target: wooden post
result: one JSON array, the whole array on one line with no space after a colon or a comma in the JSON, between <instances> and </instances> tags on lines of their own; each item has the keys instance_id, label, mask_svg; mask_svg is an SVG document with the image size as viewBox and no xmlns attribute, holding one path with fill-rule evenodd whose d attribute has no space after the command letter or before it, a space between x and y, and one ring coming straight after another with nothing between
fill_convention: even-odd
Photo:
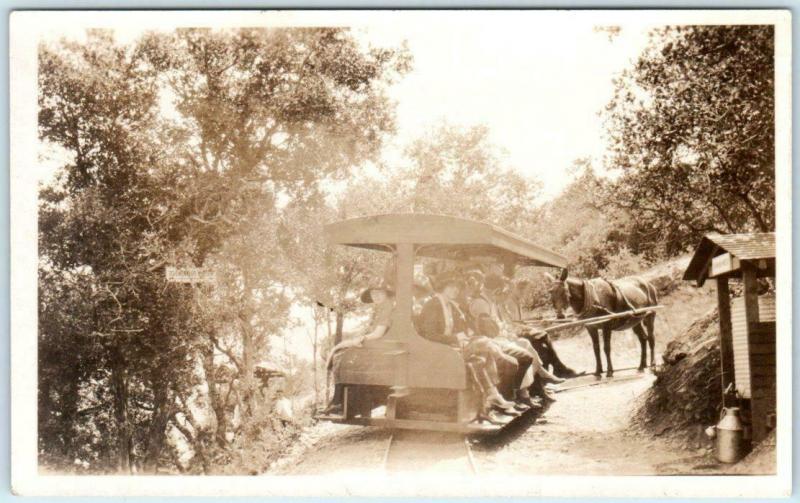
<instances>
[{"instance_id":1,"label":"wooden post","mask_svg":"<svg viewBox=\"0 0 800 503\"><path fill-rule=\"evenodd\" d=\"M723 393L730 383L735 382L734 357L732 336L731 313L730 297L728 281L727 277L716 278L719 314L720 334L721 367L722 375L721 381Z\"/></svg>"},{"instance_id":2,"label":"wooden post","mask_svg":"<svg viewBox=\"0 0 800 503\"><path fill-rule=\"evenodd\" d=\"M743 262L741 266L742 268L745 309L747 323L759 323L758 289L757 276L757 269L749 262Z\"/></svg>"},{"instance_id":3,"label":"wooden post","mask_svg":"<svg viewBox=\"0 0 800 503\"><path fill-rule=\"evenodd\" d=\"M751 388L755 386L752 377L752 370L755 366L753 355L754 342L753 326L759 322L758 288L756 267L750 262L743 261L741 266L743 279L743 292L748 342L748 350L749 366L751 373ZM752 441L754 445L764 438L767 434L766 413L763 396L751 390L751 401L750 405L752 432Z\"/></svg>"},{"instance_id":4,"label":"wooden post","mask_svg":"<svg viewBox=\"0 0 800 503\"><path fill-rule=\"evenodd\" d=\"M413 273L414 251L413 245L409 243L400 243L397 246L395 289L395 309L393 317L392 331L403 339L414 328L411 326L412 306L412 289Z\"/></svg>"},{"instance_id":5,"label":"wooden post","mask_svg":"<svg viewBox=\"0 0 800 503\"><path fill-rule=\"evenodd\" d=\"M413 300L412 295L415 251L413 243L398 243L396 251L395 288L395 307L392 324L387 337L402 343L402 349L408 351L410 339L414 331L412 319L413 309ZM404 356L398 356L394 361L394 377L393 382L395 386L407 386L409 377L409 363L407 352ZM394 397L387 405L387 418L394 413L394 406L392 400L397 401Z\"/></svg>"}]
</instances>

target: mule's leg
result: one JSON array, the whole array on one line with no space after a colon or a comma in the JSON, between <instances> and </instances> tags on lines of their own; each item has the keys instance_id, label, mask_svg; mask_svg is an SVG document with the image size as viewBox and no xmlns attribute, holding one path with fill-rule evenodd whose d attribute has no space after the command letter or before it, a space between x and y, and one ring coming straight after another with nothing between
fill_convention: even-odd
<instances>
[{"instance_id":1,"label":"mule's leg","mask_svg":"<svg viewBox=\"0 0 800 503\"><path fill-rule=\"evenodd\" d=\"M607 371L606 373L607 377L613 377L613 368L611 360L611 330L607 329L603 329L603 338L604 350L606 358L607 366Z\"/></svg>"},{"instance_id":2,"label":"mule's leg","mask_svg":"<svg viewBox=\"0 0 800 503\"><path fill-rule=\"evenodd\" d=\"M641 349L640 366L639 364L638 371L642 373L647 365L647 336L644 328L641 323L636 325L632 328L634 332L637 336L640 343Z\"/></svg>"},{"instance_id":3,"label":"mule's leg","mask_svg":"<svg viewBox=\"0 0 800 503\"><path fill-rule=\"evenodd\" d=\"M598 333L597 329L589 329L587 328L592 340L593 349L596 361L596 369L594 375L600 377L603 371L602 367L602 363L600 354L600 350Z\"/></svg>"},{"instance_id":4,"label":"mule's leg","mask_svg":"<svg viewBox=\"0 0 800 503\"><path fill-rule=\"evenodd\" d=\"M646 317L644 321L645 326L647 331L647 337L650 349L650 365L655 367L655 357L654 344L655 346L654 331L655 313L653 313Z\"/></svg>"}]
</instances>

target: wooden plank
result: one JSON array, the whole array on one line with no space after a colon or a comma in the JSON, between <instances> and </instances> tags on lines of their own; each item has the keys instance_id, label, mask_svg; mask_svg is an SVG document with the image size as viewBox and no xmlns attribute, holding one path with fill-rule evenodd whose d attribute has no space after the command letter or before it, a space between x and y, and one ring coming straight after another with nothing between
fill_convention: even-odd
<instances>
[{"instance_id":1,"label":"wooden plank","mask_svg":"<svg viewBox=\"0 0 800 503\"><path fill-rule=\"evenodd\" d=\"M729 287L727 278L719 278L716 280L717 286L717 292L719 311L720 335L721 361L721 373L722 389L725 390L730 383L734 383L736 379L736 374L734 366L734 348L732 336L731 313Z\"/></svg>"},{"instance_id":2,"label":"wooden plank","mask_svg":"<svg viewBox=\"0 0 800 503\"><path fill-rule=\"evenodd\" d=\"M767 344L775 346L775 332L769 332L759 331L754 333L751 330L750 335L750 340L755 344Z\"/></svg>"},{"instance_id":3,"label":"wooden plank","mask_svg":"<svg viewBox=\"0 0 800 503\"><path fill-rule=\"evenodd\" d=\"M751 354L750 369L760 366L766 366L770 365L774 366L776 362L775 353L771 353L769 354Z\"/></svg>"},{"instance_id":4,"label":"wooden plank","mask_svg":"<svg viewBox=\"0 0 800 503\"><path fill-rule=\"evenodd\" d=\"M771 387L762 386L764 387L755 388L753 391L753 399L770 399L773 395L773 391Z\"/></svg>"},{"instance_id":5,"label":"wooden plank","mask_svg":"<svg viewBox=\"0 0 800 503\"><path fill-rule=\"evenodd\" d=\"M749 346L751 355L775 355L775 348L774 344L764 343L757 343L755 344L750 344Z\"/></svg>"},{"instance_id":6,"label":"wooden plank","mask_svg":"<svg viewBox=\"0 0 800 503\"><path fill-rule=\"evenodd\" d=\"M729 253L725 253L715 257L711 260L711 264L709 272L709 277L717 277L721 275L736 271L740 268L740 260Z\"/></svg>"},{"instance_id":7,"label":"wooden plank","mask_svg":"<svg viewBox=\"0 0 800 503\"><path fill-rule=\"evenodd\" d=\"M755 387L755 381L762 379L769 379L774 383L776 376L775 370L766 369L762 370L754 369L751 374Z\"/></svg>"},{"instance_id":8,"label":"wooden plank","mask_svg":"<svg viewBox=\"0 0 800 503\"><path fill-rule=\"evenodd\" d=\"M759 323L759 317L758 288L756 270L752 264L745 262L742 267L743 286L744 290L743 294L745 307L745 314L748 325L752 323Z\"/></svg>"},{"instance_id":9,"label":"wooden plank","mask_svg":"<svg viewBox=\"0 0 800 503\"><path fill-rule=\"evenodd\" d=\"M767 333L776 331L776 323L773 319L773 321L760 321L756 323L750 323L750 329L759 332Z\"/></svg>"},{"instance_id":10,"label":"wooden plank","mask_svg":"<svg viewBox=\"0 0 800 503\"><path fill-rule=\"evenodd\" d=\"M750 337L750 326L759 322L759 307L757 273L756 267L751 262L745 262L741 264L743 283L743 297L747 336L750 347L748 353L751 372L754 366L764 363L768 365L769 361L763 359L771 357L774 365L774 355L768 355L754 354ZM754 444L765 438L767 433L766 420L767 412L765 402L760 396L754 396L751 381L751 409L752 439Z\"/></svg>"}]
</instances>

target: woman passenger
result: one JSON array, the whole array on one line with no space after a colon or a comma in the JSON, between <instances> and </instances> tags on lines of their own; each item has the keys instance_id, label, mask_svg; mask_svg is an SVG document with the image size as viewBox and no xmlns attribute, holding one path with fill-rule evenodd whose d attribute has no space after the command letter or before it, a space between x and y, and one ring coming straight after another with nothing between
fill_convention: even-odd
<instances>
[{"instance_id":1,"label":"woman passenger","mask_svg":"<svg viewBox=\"0 0 800 503\"><path fill-rule=\"evenodd\" d=\"M327 361L327 369L333 373L335 382L337 381L339 365L344 349L362 346L364 342L378 339L386 333L391 324L394 307L394 291L384 287L367 288L360 296L360 300L364 303L374 305L372 316L367 330L357 337L343 341L332 349ZM341 415L343 411L344 386L339 383L335 383L333 399L323 413L329 415Z\"/></svg>"}]
</instances>

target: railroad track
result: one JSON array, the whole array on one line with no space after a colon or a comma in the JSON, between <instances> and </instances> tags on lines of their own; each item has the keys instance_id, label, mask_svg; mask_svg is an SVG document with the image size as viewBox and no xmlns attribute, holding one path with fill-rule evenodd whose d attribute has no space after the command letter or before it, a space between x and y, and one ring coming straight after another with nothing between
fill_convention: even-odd
<instances>
[{"instance_id":1,"label":"railroad track","mask_svg":"<svg viewBox=\"0 0 800 503\"><path fill-rule=\"evenodd\" d=\"M444 432L403 430L394 430L390 436L385 451L383 461L383 468L386 473L419 472L477 474L477 470L468 439L464 434Z\"/></svg>"},{"instance_id":2,"label":"railroad track","mask_svg":"<svg viewBox=\"0 0 800 503\"><path fill-rule=\"evenodd\" d=\"M645 378L652 374L652 370L649 369L644 372L639 372L637 367L628 367L615 370L614 376L610 378L603 374L599 377L592 374L588 374L570 379L561 384L554 387L555 393L565 392L586 387L618 383L633 380Z\"/></svg>"},{"instance_id":3,"label":"railroad track","mask_svg":"<svg viewBox=\"0 0 800 503\"><path fill-rule=\"evenodd\" d=\"M385 473L420 472L470 474L478 474L469 439L462 433L397 429L391 432L385 447L382 465ZM635 367L619 369L612 378L587 375L571 379L554 388L555 392L566 392L591 386L606 385L644 378L649 373L639 373Z\"/></svg>"}]
</instances>

